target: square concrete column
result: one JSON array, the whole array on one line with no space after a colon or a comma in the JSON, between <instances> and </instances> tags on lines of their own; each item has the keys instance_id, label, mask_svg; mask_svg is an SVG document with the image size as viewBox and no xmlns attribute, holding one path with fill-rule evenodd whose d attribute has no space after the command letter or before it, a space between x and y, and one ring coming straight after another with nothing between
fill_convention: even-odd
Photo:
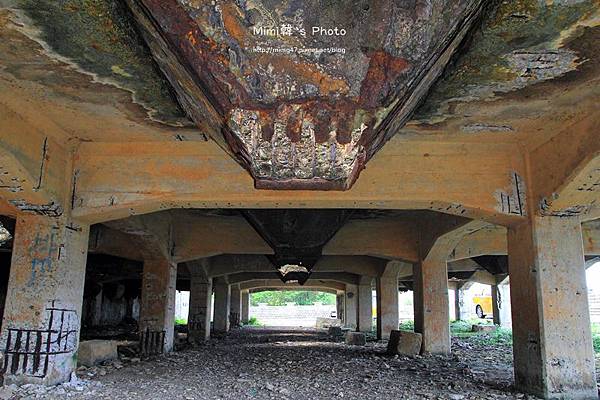
<instances>
[{"instance_id":1,"label":"square concrete column","mask_svg":"<svg viewBox=\"0 0 600 400\"><path fill-rule=\"evenodd\" d=\"M454 297L455 305L455 320L468 320L471 316L473 311L471 310L472 306L472 301L471 297L467 295L468 289L472 286L472 282L457 282L455 288L455 299Z\"/></svg>"},{"instance_id":2,"label":"square concrete column","mask_svg":"<svg viewBox=\"0 0 600 400\"><path fill-rule=\"evenodd\" d=\"M212 293L213 289L212 278L207 278L203 273L192 273L190 283L190 296L188 320L188 340L192 343L198 344L210 339L212 300Z\"/></svg>"},{"instance_id":3,"label":"square concrete column","mask_svg":"<svg viewBox=\"0 0 600 400\"><path fill-rule=\"evenodd\" d=\"M445 259L428 259L415 264L413 269L414 283L414 299L415 331L423 335L422 351L426 353L439 354L446 354L450 353L449 309L447 264Z\"/></svg>"},{"instance_id":4,"label":"square concrete column","mask_svg":"<svg viewBox=\"0 0 600 400\"><path fill-rule=\"evenodd\" d=\"M177 265L169 260L165 259L144 260L142 284L142 290L140 310L140 343L142 356L172 351L174 344L175 299L176 293Z\"/></svg>"},{"instance_id":5,"label":"square concrete column","mask_svg":"<svg viewBox=\"0 0 600 400\"><path fill-rule=\"evenodd\" d=\"M231 289L229 284L223 278L216 278L214 281L215 298L214 299L214 321L213 328L216 333L225 333L229 331L230 326L229 315L230 311Z\"/></svg>"},{"instance_id":6,"label":"square concrete column","mask_svg":"<svg viewBox=\"0 0 600 400\"><path fill-rule=\"evenodd\" d=\"M229 316L230 326L236 327L240 325L241 317L241 310L242 302L241 292L239 284L234 284L236 285L231 285L230 292L230 312Z\"/></svg>"},{"instance_id":7,"label":"square concrete column","mask_svg":"<svg viewBox=\"0 0 600 400\"><path fill-rule=\"evenodd\" d=\"M509 270L511 289L515 382L520 389L545 398L597 399L597 392L587 291L581 226L577 217L539 217L535 216L525 223L508 229Z\"/></svg>"},{"instance_id":8,"label":"square concrete column","mask_svg":"<svg viewBox=\"0 0 600 400\"><path fill-rule=\"evenodd\" d=\"M512 327L510 300L510 291L507 277L496 285L492 285L491 289L492 298L493 318L494 324L503 327L508 328Z\"/></svg>"},{"instance_id":9,"label":"square concrete column","mask_svg":"<svg viewBox=\"0 0 600 400\"><path fill-rule=\"evenodd\" d=\"M249 321L249 317L250 297L250 292L247 290L243 290L241 293L241 322L246 325Z\"/></svg>"},{"instance_id":10,"label":"square concrete column","mask_svg":"<svg viewBox=\"0 0 600 400\"><path fill-rule=\"evenodd\" d=\"M89 226L68 221L64 217L58 218L34 215L17 217L8 289L2 324L0 348L3 354L4 384L18 384L31 383L52 385L68 381L77 364L76 356L79 343L82 304L89 234Z\"/></svg>"},{"instance_id":11,"label":"square concrete column","mask_svg":"<svg viewBox=\"0 0 600 400\"><path fill-rule=\"evenodd\" d=\"M399 265L396 261L388 263L382 276L377 278L376 282L377 298L377 335L378 339L389 339L392 330L397 330L399 326L398 281L398 269Z\"/></svg>"},{"instance_id":12,"label":"square concrete column","mask_svg":"<svg viewBox=\"0 0 600 400\"><path fill-rule=\"evenodd\" d=\"M356 285L347 284L345 294L345 326L353 330L357 330L358 304L358 286Z\"/></svg>"},{"instance_id":13,"label":"square concrete column","mask_svg":"<svg viewBox=\"0 0 600 400\"><path fill-rule=\"evenodd\" d=\"M336 295L336 308L337 318L342 321L343 324L345 321L345 292L341 291L338 291Z\"/></svg>"},{"instance_id":14,"label":"square concrete column","mask_svg":"<svg viewBox=\"0 0 600 400\"><path fill-rule=\"evenodd\" d=\"M372 277L362 276L358 288L358 331L363 332L371 332L373 323L372 310L373 305L372 302Z\"/></svg>"}]
</instances>

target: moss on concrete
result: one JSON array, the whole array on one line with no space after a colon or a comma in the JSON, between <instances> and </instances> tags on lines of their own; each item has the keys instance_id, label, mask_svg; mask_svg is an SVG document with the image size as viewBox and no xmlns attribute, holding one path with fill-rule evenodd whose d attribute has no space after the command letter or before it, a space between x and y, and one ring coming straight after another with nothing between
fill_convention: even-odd
<instances>
[{"instance_id":1,"label":"moss on concrete","mask_svg":"<svg viewBox=\"0 0 600 400\"><path fill-rule=\"evenodd\" d=\"M511 82L517 78L517 71L511 68L506 56L518 50L539 51L554 49L554 43L561 35L578 21L599 10L598 1L588 0L568 4L557 1L550 4L536 0L503 1L484 22L481 28L475 32L467 50L448 68L439 82L435 85L426 101L415 114L417 119L425 120L438 113L441 105L449 100L467 96L478 87L490 87L503 85L503 92Z\"/></svg>"},{"instance_id":2,"label":"moss on concrete","mask_svg":"<svg viewBox=\"0 0 600 400\"><path fill-rule=\"evenodd\" d=\"M133 21L125 4L119 0L20 0L19 5L41 30L43 39L59 54L72 60L85 70L93 73L102 78L109 78L121 86L135 92L136 101L153 110L153 118L172 123L179 123L186 117L172 97L168 83L161 74L135 28Z\"/></svg>"}]
</instances>

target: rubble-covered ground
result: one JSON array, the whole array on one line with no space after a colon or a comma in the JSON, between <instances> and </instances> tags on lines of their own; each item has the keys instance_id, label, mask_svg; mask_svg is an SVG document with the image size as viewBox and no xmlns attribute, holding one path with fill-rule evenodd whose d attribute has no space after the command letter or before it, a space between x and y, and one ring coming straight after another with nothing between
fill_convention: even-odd
<instances>
[{"instance_id":1,"label":"rubble-covered ground","mask_svg":"<svg viewBox=\"0 0 600 400\"><path fill-rule=\"evenodd\" d=\"M324 399L341 398L364 399L526 399L531 397L512 390L512 351L509 344L485 342L480 336L453 340L452 355L447 357L429 356L410 358L386 355L385 343L370 341L363 347L345 345L342 341L311 329L283 330L256 328L236 329L226 337L212 340L200 348L183 350L151 360L128 359L89 369L81 368L73 382L48 389L33 385L0 388L0 399L40 398L57 399L214 399Z\"/></svg>"}]
</instances>

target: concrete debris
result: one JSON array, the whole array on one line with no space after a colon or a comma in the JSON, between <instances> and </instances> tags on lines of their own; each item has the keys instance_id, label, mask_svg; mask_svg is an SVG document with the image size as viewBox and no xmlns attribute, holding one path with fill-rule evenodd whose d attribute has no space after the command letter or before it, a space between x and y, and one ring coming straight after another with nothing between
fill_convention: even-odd
<instances>
[{"instance_id":1,"label":"concrete debris","mask_svg":"<svg viewBox=\"0 0 600 400\"><path fill-rule=\"evenodd\" d=\"M347 332L346 335L345 339L345 343L348 345L362 346L366 345L366 336L364 333L360 332Z\"/></svg>"},{"instance_id":2,"label":"concrete debris","mask_svg":"<svg viewBox=\"0 0 600 400\"><path fill-rule=\"evenodd\" d=\"M415 356L420 353L422 344L422 334L413 332L406 331L392 330L390 335L390 339L388 343L388 354L395 354L407 356Z\"/></svg>"},{"instance_id":3,"label":"concrete debris","mask_svg":"<svg viewBox=\"0 0 600 400\"><path fill-rule=\"evenodd\" d=\"M117 342L109 340L89 340L80 342L78 352L78 364L81 365L90 367L100 363L101 362L109 360L114 360L118 358L117 349Z\"/></svg>"},{"instance_id":4,"label":"concrete debris","mask_svg":"<svg viewBox=\"0 0 600 400\"><path fill-rule=\"evenodd\" d=\"M78 398L95 399L99 394L99 390L103 387L102 383L79 378L73 373L69 382L54 386L48 386L33 384L25 384L20 386L14 385L7 386L0 388L0 400L26 399L53 399Z\"/></svg>"}]
</instances>

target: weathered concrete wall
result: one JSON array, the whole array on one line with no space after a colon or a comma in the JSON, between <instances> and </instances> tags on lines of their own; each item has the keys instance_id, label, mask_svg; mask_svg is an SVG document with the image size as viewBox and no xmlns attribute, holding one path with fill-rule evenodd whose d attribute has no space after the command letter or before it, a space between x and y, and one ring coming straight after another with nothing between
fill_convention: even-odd
<instances>
[{"instance_id":1,"label":"weathered concrete wall","mask_svg":"<svg viewBox=\"0 0 600 400\"><path fill-rule=\"evenodd\" d=\"M35 215L18 217L15 235L11 269L1 334L0 347L4 353L4 363L9 366L5 376L5 383L24 383L29 382L51 384L67 381L76 366L76 354L79 338L89 227L61 218L53 218ZM20 349L30 349L32 354L21 354Z\"/></svg>"},{"instance_id":2,"label":"weathered concrete wall","mask_svg":"<svg viewBox=\"0 0 600 400\"><path fill-rule=\"evenodd\" d=\"M314 327L318 318L331 318L332 312L336 311L336 305L325 305L321 304L305 305L288 304L284 306L269 306L265 304L259 304L259 306L250 306L250 317L256 317L260 323L270 326L291 326Z\"/></svg>"},{"instance_id":3,"label":"weathered concrete wall","mask_svg":"<svg viewBox=\"0 0 600 400\"><path fill-rule=\"evenodd\" d=\"M580 220L575 217L531 217L529 222L508 230L508 244L512 309L515 377L516 384L522 389L547 398L565 398L584 399L597 397L596 381L585 276L585 267Z\"/></svg>"}]
</instances>

